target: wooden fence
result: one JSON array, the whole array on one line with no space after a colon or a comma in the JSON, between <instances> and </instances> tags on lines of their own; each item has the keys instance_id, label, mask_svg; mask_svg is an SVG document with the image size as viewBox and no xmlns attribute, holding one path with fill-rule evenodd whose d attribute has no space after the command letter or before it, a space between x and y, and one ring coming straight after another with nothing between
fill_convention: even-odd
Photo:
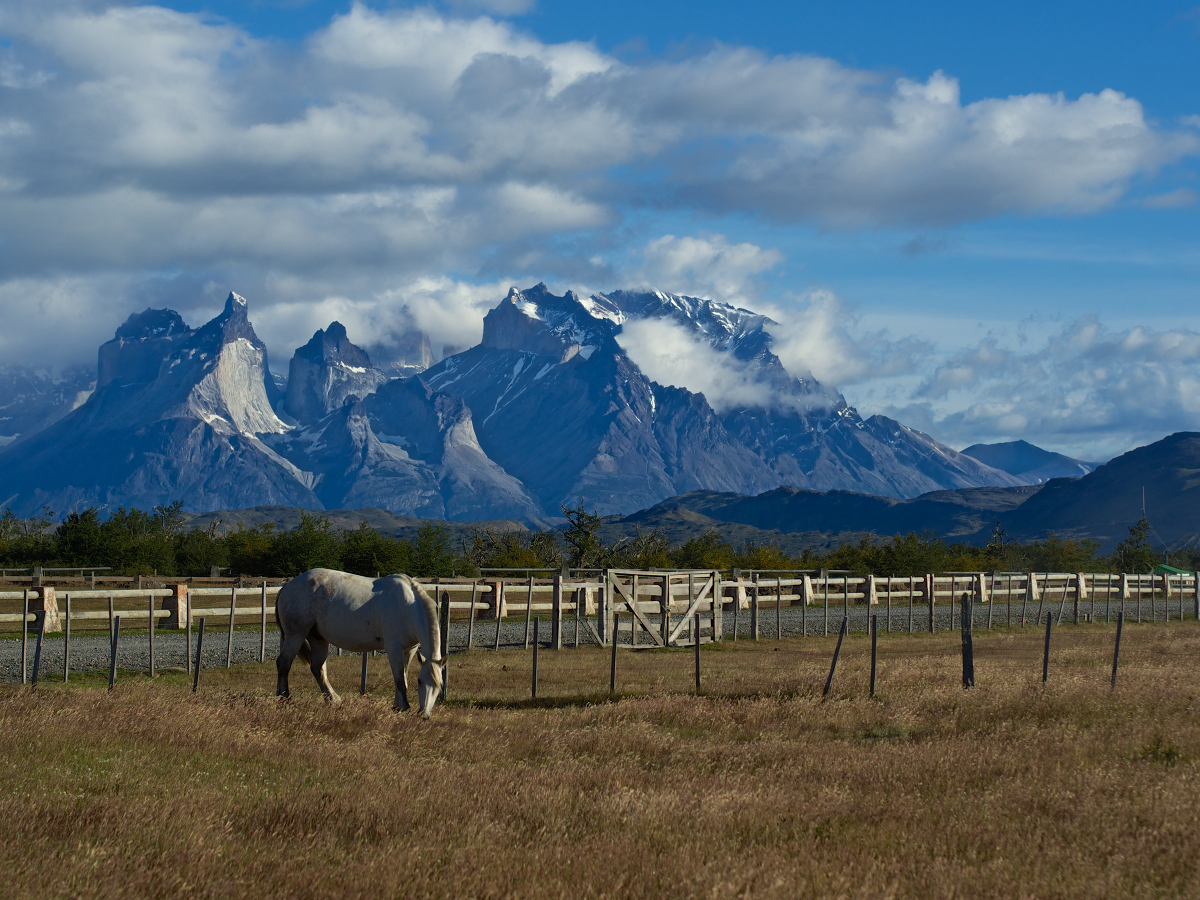
<instances>
[{"instance_id":1,"label":"wooden fence","mask_svg":"<svg viewBox=\"0 0 1200 900\"><path fill-rule=\"evenodd\" d=\"M437 599L446 621L467 624L467 646L500 646L501 622L523 617L526 649L530 646L533 614L549 613L550 648L561 649L564 642L612 644L618 621L635 647L643 633L651 646L686 645L725 638L727 611L733 613L733 639L740 635L742 610L748 615L748 638L782 635L782 609L799 606L802 634L810 634L808 618L815 616L814 629L828 635L853 606L887 606L886 629L890 631L898 613L901 630L936 630L935 609L949 607L951 628L956 600L966 594L987 608L986 625L991 627L996 609L1003 608L1000 624L1027 624L1031 612L1037 622L1044 604L1056 605L1059 622L1067 613L1074 622L1102 615L1111 622L1113 605L1136 601L1136 621L1141 621L1144 600L1168 599L1166 617L1171 618L1170 600L1178 600L1177 615L1200 618L1200 580L1196 573L1144 575L1095 573L966 573L894 577L816 572L746 571L729 577L718 571L642 571L609 569L594 577L443 579L422 581L422 586ZM153 669L153 633L161 628L190 630L200 617L226 629L226 664L232 661L235 625L258 625L260 662L266 658L266 633L280 586L260 579L257 586L178 584L127 589L32 587L18 591L0 591L0 603L16 610L0 613L0 627L64 634L67 667L72 632L104 628L112 636L118 616L125 627L148 628ZM188 667L193 650L189 636Z\"/></svg>"}]
</instances>

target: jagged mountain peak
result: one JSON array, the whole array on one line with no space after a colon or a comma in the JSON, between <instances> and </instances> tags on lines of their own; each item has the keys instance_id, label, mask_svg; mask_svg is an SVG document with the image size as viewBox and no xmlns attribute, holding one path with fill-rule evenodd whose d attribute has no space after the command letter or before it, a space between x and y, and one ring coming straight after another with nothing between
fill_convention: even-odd
<instances>
[{"instance_id":1,"label":"jagged mountain peak","mask_svg":"<svg viewBox=\"0 0 1200 900\"><path fill-rule=\"evenodd\" d=\"M139 339L163 337L189 333L193 330L187 326L180 314L174 310L148 308L140 313L132 313L115 332L115 339Z\"/></svg>"},{"instance_id":2,"label":"jagged mountain peak","mask_svg":"<svg viewBox=\"0 0 1200 900\"><path fill-rule=\"evenodd\" d=\"M290 363L286 397L283 405L288 414L301 422L315 421L342 407L352 396L362 400L388 380L388 376L372 364L367 352L351 342L343 325L335 320L326 329L317 331L307 344L297 349Z\"/></svg>"},{"instance_id":3,"label":"jagged mountain peak","mask_svg":"<svg viewBox=\"0 0 1200 900\"><path fill-rule=\"evenodd\" d=\"M592 299L598 308L614 310L623 320L665 318L690 327L702 334L715 348L725 350L732 349L742 358L750 357L738 352L748 336L758 336L764 345L770 342L765 327L776 323L767 316L713 299L675 294L654 289L644 291L617 290L607 294L595 294Z\"/></svg>"},{"instance_id":4,"label":"jagged mountain peak","mask_svg":"<svg viewBox=\"0 0 1200 900\"><path fill-rule=\"evenodd\" d=\"M597 316L572 290L556 297L542 282L526 291L512 287L505 299L485 316L481 346L501 350L519 350L557 358L559 362L566 362L577 355L587 359L596 348L612 341L618 326L613 320Z\"/></svg>"},{"instance_id":5,"label":"jagged mountain peak","mask_svg":"<svg viewBox=\"0 0 1200 900\"><path fill-rule=\"evenodd\" d=\"M296 355L311 361L332 365L338 364L361 368L371 368L372 364L368 353L350 340L346 328L339 321L334 321L324 330L318 329L307 344L296 350Z\"/></svg>"},{"instance_id":6,"label":"jagged mountain peak","mask_svg":"<svg viewBox=\"0 0 1200 900\"><path fill-rule=\"evenodd\" d=\"M265 359L266 348L255 332L249 319L248 300L231 291L227 298L222 312L196 331L197 345L208 345L214 349L218 346L240 340L247 340L256 348L262 351Z\"/></svg>"}]
</instances>

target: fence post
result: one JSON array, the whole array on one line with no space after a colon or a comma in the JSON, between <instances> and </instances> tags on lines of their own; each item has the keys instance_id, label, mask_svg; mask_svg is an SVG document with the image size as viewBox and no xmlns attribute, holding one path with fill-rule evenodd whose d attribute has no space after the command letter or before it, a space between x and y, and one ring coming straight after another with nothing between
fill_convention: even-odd
<instances>
[{"instance_id":1,"label":"fence post","mask_svg":"<svg viewBox=\"0 0 1200 900\"><path fill-rule=\"evenodd\" d=\"M231 587L230 605L229 622L227 642L227 648L226 669L230 668L232 660L232 651L234 628L236 613L237 585Z\"/></svg>"},{"instance_id":2,"label":"fence post","mask_svg":"<svg viewBox=\"0 0 1200 900\"><path fill-rule=\"evenodd\" d=\"M23 591L22 637L21 650L21 685L27 684L28 680L27 652L28 636L28 622L30 606L30 602L29 597L30 591Z\"/></svg>"},{"instance_id":3,"label":"fence post","mask_svg":"<svg viewBox=\"0 0 1200 900\"><path fill-rule=\"evenodd\" d=\"M870 681L870 697L874 697L876 691L877 661L877 641L878 635L877 616L873 615L870 620L871 640L871 658Z\"/></svg>"},{"instance_id":4,"label":"fence post","mask_svg":"<svg viewBox=\"0 0 1200 900\"><path fill-rule=\"evenodd\" d=\"M1124 615L1123 610L1118 613L1118 619L1113 661L1111 681L1111 687L1115 688L1117 677L1119 658L1120 645L1123 626L1123 617Z\"/></svg>"},{"instance_id":5,"label":"fence post","mask_svg":"<svg viewBox=\"0 0 1200 900\"><path fill-rule=\"evenodd\" d=\"M71 597L69 593L65 595L65 614L63 623L64 627L64 674L63 679L64 685L69 680L70 643L71 611Z\"/></svg>"},{"instance_id":6,"label":"fence post","mask_svg":"<svg viewBox=\"0 0 1200 900\"><path fill-rule=\"evenodd\" d=\"M759 623L759 606L758 573L754 571L751 575L753 598L750 602L750 619L751 637L753 641L758 641L760 636Z\"/></svg>"},{"instance_id":7,"label":"fence post","mask_svg":"<svg viewBox=\"0 0 1200 900\"><path fill-rule=\"evenodd\" d=\"M713 586L712 596L713 600L713 642L723 639L724 633L723 602L722 594L723 590L722 580L719 571L712 570Z\"/></svg>"},{"instance_id":8,"label":"fence post","mask_svg":"<svg viewBox=\"0 0 1200 900\"><path fill-rule=\"evenodd\" d=\"M260 650L259 659L260 663L265 662L266 627L267 621L266 616L267 594L267 583L264 579L261 586L260 609Z\"/></svg>"},{"instance_id":9,"label":"fence post","mask_svg":"<svg viewBox=\"0 0 1200 900\"><path fill-rule=\"evenodd\" d=\"M670 591L670 574L662 576L662 600L660 608L661 612L660 619L660 636L664 647L669 646L669 637L671 632Z\"/></svg>"},{"instance_id":10,"label":"fence post","mask_svg":"<svg viewBox=\"0 0 1200 900\"><path fill-rule=\"evenodd\" d=\"M180 583L171 585L172 595L164 598L163 609L171 613L163 622L163 628L181 629L187 627L187 615L188 605L187 600L188 588L187 584Z\"/></svg>"},{"instance_id":11,"label":"fence post","mask_svg":"<svg viewBox=\"0 0 1200 900\"><path fill-rule=\"evenodd\" d=\"M610 620L611 616L611 606L609 602L609 583L610 577L608 569L603 569L600 574L601 584L598 594L596 606L597 632L602 647L610 640L611 630Z\"/></svg>"},{"instance_id":12,"label":"fence post","mask_svg":"<svg viewBox=\"0 0 1200 900\"><path fill-rule=\"evenodd\" d=\"M1195 604L1194 609L1194 616L1197 621L1200 621L1200 572L1193 572L1194 586L1194 600Z\"/></svg>"},{"instance_id":13,"label":"fence post","mask_svg":"<svg viewBox=\"0 0 1200 900\"><path fill-rule=\"evenodd\" d=\"M617 650L617 635L619 627L619 616L614 612L612 616L612 626L610 638L611 644L610 675L610 695L615 693L616 668Z\"/></svg>"},{"instance_id":14,"label":"fence post","mask_svg":"<svg viewBox=\"0 0 1200 900\"><path fill-rule=\"evenodd\" d=\"M450 596L448 590L444 590L441 597L442 601L441 619L442 623L440 638L440 654L442 661L442 683L440 695L440 701L445 702L448 697L449 664L448 659L449 652Z\"/></svg>"},{"instance_id":15,"label":"fence post","mask_svg":"<svg viewBox=\"0 0 1200 900\"><path fill-rule=\"evenodd\" d=\"M562 640L562 615L563 579L561 574L555 574L553 581L551 639L551 650L561 650Z\"/></svg>"},{"instance_id":16,"label":"fence post","mask_svg":"<svg viewBox=\"0 0 1200 900\"><path fill-rule=\"evenodd\" d=\"M929 622L929 633L934 634L936 629L935 616L935 582L933 574L927 573L925 576L925 585L928 602Z\"/></svg>"},{"instance_id":17,"label":"fence post","mask_svg":"<svg viewBox=\"0 0 1200 900\"><path fill-rule=\"evenodd\" d=\"M525 617L525 626L524 649L529 649L530 645L530 641L534 584L534 578L532 574L528 577L528 587Z\"/></svg>"},{"instance_id":18,"label":"fence post","mask_svg":"<svg viewBox=\"0 0 1200 900\"><path fill-rule=\"evenodd\" d=\"M973 648L972 630L973 626L973 613L972 592L964 591L962 598L962 617L961 631L962 637L962 679L964 688L974 687Z\"/></svg>"},{"instance_id":19,"label":"fence post","mask_svg":"<svg viewBox=\"0 0 1200 900\"><path fill-rule=\"evenodd\" d=\"M505 600L503 588L503 581L499 579L493 582L493 605L496 615L496 626L494 642L494 650L499 650L501 641L501 627L504 615L507 611L505 607Z\"/></svg>"},{"instance_id":20,"label":"fence post","mask_svg":"<svg viewBox=\"0 0 1200 900\"><path fill-rule=\"evenodd\" d=\"M202 661L202 650L205 625L205 620L202 616L198 621L198 634L195 658L193 682L192 692L196 694ZM189 652L190 650L190 617L189 615Z\"/></svg>"},{"instance_id":21,"label":"fence post","mask_svg":"<svg viewBox=\"0 0 1200 900\"><path fill-rule=\"evenodd\" d=\"M186 630L187 660L187 666L190 671L192 665L192 650L191 641L192 627L191 604L191 597L184 585L182 596L182 601L186 608L184 611L184 619Z\"/></svg>"},{"instance_id":22,"label":"fence post","mask_svg":"<svg viewBox=\"0 0 1200 900\"><path fill-rule=\"evenodd\" d=\"M149 630L148 632L149 654L149 677L152 679L156 677L155 666L155 621L154 596L150 595L148 599Z\"/></svg>"},{"instance_id":23,"label":"fence post","mask_svg":"<svg viewBox=\"0 0 1200 900\"><path fill-rule=\"evenodd\" d=\"M823 692L823 699L827 696L830 690L835 673L841 647L848 628L848 617L843 617L843 621L839 633L834 655L831 664L831 666Z\"/></svg>"},{"instance_id":24,"label":"fence post","mask_svg":"<svg viewBox=\"0 0 1200 900\"><path fill-rule=\"evenodd\" d=\"M532 677L531 696L532 700L536 701L537 695L538 668L539 641L539 630L540 618L533 619L533 643L532 666Z\"/></svg>"},{"instance_id":25,"label":"fence post","mask_svg":"<svg viewBox=\"0 0 1200 900\"><path fill-rule=\"evenodd\" d=\"M32 687L36 688L38 683L42 653L42 649L46 626L46 614L43 610L36 613L37 629L37 635L33 665L32 680Z\"/></svg>"},{"instance_id":26,"label":"fence post","mask_svg":"<svg viewBox=\"0 0 1200 900\"><path fill-rule=\"evenodd\" d=\"M781 609L782 588L781 577L777 575L776 584L776 601L775 605L776 617L776 641L781 640L782 636Z\"/></svg>"},{"instance_id":27,"label":"fence post","mask_svg":"<svg viewBox=\"0 0 1200 900\"><path fill-rule=\"evenodd\" d=\"M117 655L120 627L120 616L115 616L113 620L113 625L111 635L110 669L108 690L113 690L115 683L117 663Z\"/></svg>"},{"instance_id":28,"label":"fence post","mask_svg":"<svg viewBox=\"0 0 1200 900\"><path fill-rule=\"evenodd\" d=\"M469 650L473 649L473 635L476 612L476 605L478 589L478 579L472 582L472 590L469 614L468 630L467 649Z\"/></svg>"},{"instance_id":29,"label":"fence post","mask_svg":"<svg viewBox=\"0 0 1200 900\"><path fill-rule=\"evenodd\" d=\"M580 643L582 620L586 610L588 591L584 588L576 588L573 593L575 605L575 611L573 646L577 649Z\"/></svg>"},{"instance_id":30,"label":"fence post","mask_svg":"<svg viewBox=\"0 0 1200 900\"><path fill-rule=\"evenodd\" d=\"M30 612L35 614L39 612L46 612L46 630L50 632L56 632L61 630L61 624L57 601L55 588L51 586L43 586L34 591L30 591Z\"/></svg>"},{"instance_id":31,"label":"fence post","mask_svg":"<svg viewBox=\"0 0 1200 900\"><path fill-rule=\"evenodd\" d=\"M361 670L360 691L360 696L365 696L367 679L368 665L368 653L363 651L362 656Z\"/></svg>"},{"instance_id":32,"label":"fence post","mask_svg":"<svg viewBox=\"0 0 1200 900\"><path fill-rule=\"evenodd\" d=\"M828 584L829 580L827 567L820 570L823 587L824 619L823 636L828 636L829 632L828 628L829 622L829 607Z\"/></svg>"}]
</instances>

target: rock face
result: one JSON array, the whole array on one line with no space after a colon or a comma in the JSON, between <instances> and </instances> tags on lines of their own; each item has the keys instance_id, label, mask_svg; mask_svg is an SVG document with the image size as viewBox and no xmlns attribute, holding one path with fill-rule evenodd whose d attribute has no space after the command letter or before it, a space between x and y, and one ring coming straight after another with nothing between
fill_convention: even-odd
<instances>
[{"instance_id":1,"label":"rock face","mask_svg":"<svg viewBox=\"0 0 1200 900\"><path fill-rule=\"evenodd\" d=\"M310 487L313 480L266 445L259 435L282 433L288 429L273 413L266 350L249 323L245 300L231 293L221 314L198 330L187 329L177 317L152 310L129 319L101 355L107 379L80 408L6 453L0 475L0 504L23 516L48 506L59 512L83 506L148 508L180 499L188 510L199 511L232 504L271 504L321 508ZM156 367L146 346L157 346L162 354Z\"/></svg>"},{"instance_id":2,"label":"rock face","mask_svg":"<svg viewBox=\"0 0 1200 900\"><path fill-rule=\"evenodd\" d=\"M79 367L57 373L19 365L0 366L0 447L6 446L22 438L40 431L85 402L95 388L96 374L92 369Z\"/></svg>"},{"instance_id":3,"label":"rock face","mask_svg":"<svg viewBox=\"0 0 1200 900\"><path fill-rule=\"evenodd\" d=\"M376 507L411 516L459 520L512 519L541 525L548 521L539 503L526 491L523 485L487 457L479 446L472 427L471 412L460 399L433 392L419 377L388 382L364 401L352 396L345 404L318 421L304 423L290 434L268 439L272 446L300 469L319 473L312 487L326 509Z\"/></svg>"},{"instance_id":4,"label":"rock face","mask_svg":"<svg viewBox=\"0 0 1200 900\"><path fill-rule=\"evenodd\" d=\"M365 398L388 380L388 376L372 364L367 354L349 340L344 326L335 321L325 330L318 330L306 345L296 350L289 367L285 408L289 415L302 422L321 418L344 405L349 397Z\"/></svg>"},{"instance_id":5,"label":"rock face","mask_svg":"<svg viewBox=\"0 0 1200 900\"><path fill-rule=\"evenodd\" d=\"M808 377L794 378L771 350L766 318L724 304L656 292L599 294L585 300L569 292L559 298L540 285L525 291L514 290L485 318L482 344L433 367L422 376L432 388L459 396L477 415L476 429L484 452L532 489L547 510L582 500L604 513L625 513L700 487L753 495L785 483L818 490L848 489L895 497L913 497L932 490L987 485L1013 486L1022 482L887 418L863 420L839 394ZM718 415L702 395L651 383L616 342L622 324L634 318L668 318L745 363L778 402L774 406L733 409Z\"/></svg>"}]
</instances>

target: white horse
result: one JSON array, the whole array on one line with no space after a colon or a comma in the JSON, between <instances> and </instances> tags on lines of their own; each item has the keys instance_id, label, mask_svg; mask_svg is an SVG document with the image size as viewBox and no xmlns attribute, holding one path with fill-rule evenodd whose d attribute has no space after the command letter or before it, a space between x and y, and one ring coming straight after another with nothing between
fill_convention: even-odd
<instances>
[{"instance_id":1,"label":"white horse","mask_svg":"<svg viewBox=\"0 0 1200 900\"><path fill-rule=\"evenodd\" d=\"M278 663L277 697L289 697L288 674L296 655L307 662L327 700L336 704L342 700L329 683L326 666L330 644L355 652L386 650L396 689L394 705L397 710L409 710L406 669L419 650L422 663L418 677L419 709L428 719L441 692L443 660L439 659L440 631L435 601L410 576L399 574L374 579L318 567L295 577L279 590L274 613L282 635Z\"/></svg>"}]
</instances>

